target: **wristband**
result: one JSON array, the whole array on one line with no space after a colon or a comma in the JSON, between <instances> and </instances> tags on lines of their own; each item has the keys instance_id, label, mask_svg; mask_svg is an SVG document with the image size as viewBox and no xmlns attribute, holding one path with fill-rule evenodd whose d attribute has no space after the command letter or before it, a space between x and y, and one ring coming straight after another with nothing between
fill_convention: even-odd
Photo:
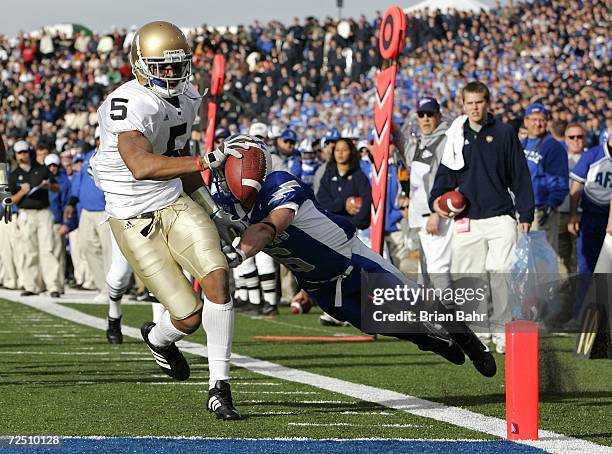
<instances>
[{"instance_id":1,"label":"wristband","mask_svg":"<svg viewBox=\"0 0 612 454\"><path fill-rule=\"evenodd\" d=\"M197 169L199 172L203 172L205 170L204 165L204 158L200 156L199 155L196 159L196 163Z\"/></svg>"},{"instance_id":2,"label":"wristband","mask_svg":"<svg viewBox=\"0 0 612 454\"><path fill-rule=\"evenodd\" d=\"M274 233L274 239L277 235L277 229L275 225L273 223L265 221L261 221L260 223L270 227L273 229Z\"/></svg>"}]
</instances>

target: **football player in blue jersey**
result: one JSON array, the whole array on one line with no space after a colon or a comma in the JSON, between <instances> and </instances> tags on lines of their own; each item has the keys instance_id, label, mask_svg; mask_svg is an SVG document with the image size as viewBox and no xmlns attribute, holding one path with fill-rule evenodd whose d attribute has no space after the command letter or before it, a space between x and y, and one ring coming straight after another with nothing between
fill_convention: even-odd
<instances>
[{"instance_id":1,"label":"football player in blue jersey","mask_svg":"<svg viewBox=\"0 0 612 454\"><path fill-rule=\"evenodd\" d=\"M322 309L336 319L348 322L361 330L362 324L362 309L361 304L362 276L381 276L386 285L394 286L412 285L392 264L363 244L355 235L355 227L346 219L329 212L319 206L310 188L288 172L277 171L267 174L254 201L249 204L230 191L221 173L217 174L219 191L216 196L216 201L222 209L243 219L249 226L234 244L235 249L226 245L224 249L231 265L264 251L293 272L299 284ZM466 353L482 375L490 377L496 374L495 360L488 350L463 323L459 331L456 326L444 325L451 334L424 323L415 323L409 332L385 334L415 343L421 350L434 352L456 364L464 364ZM269 154L264 143L260 141L259 150L269 164Z\"/></svg>"}]
</instances>

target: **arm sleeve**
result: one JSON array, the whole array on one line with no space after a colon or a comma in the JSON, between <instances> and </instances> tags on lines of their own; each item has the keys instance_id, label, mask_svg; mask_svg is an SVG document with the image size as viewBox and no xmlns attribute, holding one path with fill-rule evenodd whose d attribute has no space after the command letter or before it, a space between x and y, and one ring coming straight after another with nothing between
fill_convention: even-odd
<instances>
[{"instance_id":1,"label":"arm sleeve","mask_svg":"<svg viewBox=\"0 0 612 454\"><path fill-rule=\"evenodd\" d=\"M296 178L288 173L284 172L279 172L271 175L271 180L264 183L265 187L264 199L265 203L264 215L262 218L268 215L270 212L280 208L290 208L296 211L309 197L308 193ZM313 193L310 193L311 198Z\"/></svg>"},{"instance_id":2,"label":"arm sleeve","mask_svg":"<svg viewBox=\"0 0 612 454\"><path fill-rule=\"evenodd\" d=\"M515 202L516 208L519 214L519 221L522 223L529 223L533 222L535 205L534 198L534 193L529 170L524 153L515 133L513 132L509 134L509 157L510 176L511 180L510 187L515 196Z\"/></svg>"},{"instance_id":3,"label":"arm sleeve","mask_svg":"<svg viewBox=\"0 0 612 454\"><path fill-rule=\"evenodd\" d=\"M371 186L366 176L360 171L355 173L355 176L359 175L358 180L358 185L359 195L362 199L362 205L359 211L356 215L351 217L352 222L358 229L367 229L370 225L370 219L372 199L371 198Z\"/></svg>"},{"instance_id":4,"label":"arm sleeve","mask_svg":"<svg viewBox=\"0 0 612 454\"><path fill-rule=\"evenodd\" d=\"M9 189L12 195L16 194L18 191L17 184L17 180L14 172L10 174L8 179L9 181Z\"/></svg>"},{"instance_id":5,"label":"arm sleeve","mask_svg":"<svg viewBox=\"0 0 612 454\"><path fill-rule=\"evenodd\" d=\"M546 172L546 178L548 190L548 195L547 206L555 208L561 205L569 192L569 181L568 158L567 154L561 145L553 139L548 142L546 151L544 161L544 168Z\"/></svg>"},{"instance_id":6,"label":"arm sleeve","mask_svg":"<svg viewBox=\"0 0 612 454\"><path fill-rule=\"evenodd\" d=\"M429 206L431 211L434 212L433 203L438 197L447 192L455 189L458 185L456 172L450 169L444 165L440 164L435 176L429 199Z\"/></svg>"},{"instance_id":7,"label":"arm sleeve","mask_svg":"<svg viewBox=\"0 0 612 454\"><path fill-rule=\"evenodd\" d=\"M344 198L332 193L331 182L331 172L326 172L322 178L320 184L316 197L317 201L326 209L334 213L341 214L346 214Z\"/></svg>"}]
</instances>

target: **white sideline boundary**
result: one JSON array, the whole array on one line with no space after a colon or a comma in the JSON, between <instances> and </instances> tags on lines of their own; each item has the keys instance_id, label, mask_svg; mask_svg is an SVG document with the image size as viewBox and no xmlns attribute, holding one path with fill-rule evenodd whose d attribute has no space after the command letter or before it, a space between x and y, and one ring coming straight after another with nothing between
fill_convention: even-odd
<instances>
[{"instance_id":1,"label":"white sideline boundary","mask_svg":"<svg viewBox=\"0 0 612 454\"><path fill-rule=\"evenodd\" d=\"M393 409L451 424L471 430L484 433L506 439L506 421L502 419L443 404L396 392L291 368L267 361L232 353L231 363L259 374L274 378L312 386ZM101 330L106 330L106 320L92 316L54 302L45 296L27 297L20 297L18 291L0 289L0 297L23 304L52 315ZM589 441L571 437L546 430L539 430L539 441L517 441L517 443L528 445L553 453L563 454L588 452L592 454L607 453L612 454L612 448L600 445ZM201 357L207 357L206 347L195 342L181 341L178 344L182 350ZM134 327L122 326L123 335L141 339L140 330Z\"/></svg>"}]
</instances>

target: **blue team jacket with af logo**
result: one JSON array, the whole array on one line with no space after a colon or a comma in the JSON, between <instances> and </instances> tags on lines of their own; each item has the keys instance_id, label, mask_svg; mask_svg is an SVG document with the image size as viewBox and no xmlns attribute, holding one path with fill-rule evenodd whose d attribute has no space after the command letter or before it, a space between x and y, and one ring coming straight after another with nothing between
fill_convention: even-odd
<instances>
[{"instance_id":1,"label":"blue team jacket with af logo","mask_svg":"<svg viewBox=\"0 0 612 454\"><path fill-rule=\"evenodd\" d=\"M568 160L567 153L561 144L550 135L543 138L527 139L522 143L531 177L536 207L549 207L556 208L562 204L569 191L568 180Z\"/></svg>"}]
</instances>

